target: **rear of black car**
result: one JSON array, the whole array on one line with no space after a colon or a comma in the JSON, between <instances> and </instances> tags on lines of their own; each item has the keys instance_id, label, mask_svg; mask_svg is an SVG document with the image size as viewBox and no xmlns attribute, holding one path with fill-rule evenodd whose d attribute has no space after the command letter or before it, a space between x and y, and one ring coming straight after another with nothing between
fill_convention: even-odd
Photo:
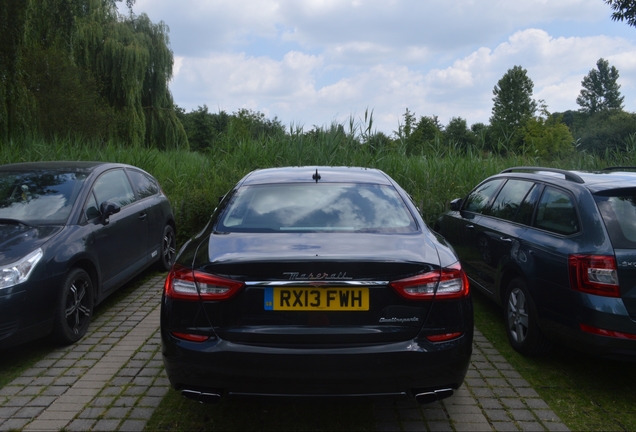
<instances>
[{"instance_id":1,"label":"rear of black car","mask_svg":"<svg viewBox=\"0 0 636 432\"><path fill-rule=\"evenodd\" d=\"M319 182L307 168L261 170L243 180L221 203L208 226L183 248L165 284L161 320L164 362L172 385L189 397L211 402L225 395L294 396L412 396L425 403L448 396L463 383L471 353L473 320L468 282L451 248L427 229L406 194L383 173L376 171L318 168Z\"/></svg>"}]
</instances>

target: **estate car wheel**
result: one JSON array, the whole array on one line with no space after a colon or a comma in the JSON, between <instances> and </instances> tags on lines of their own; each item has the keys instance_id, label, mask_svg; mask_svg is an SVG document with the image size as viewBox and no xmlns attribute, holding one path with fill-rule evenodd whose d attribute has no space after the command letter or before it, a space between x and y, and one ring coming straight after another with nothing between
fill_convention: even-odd
<instances>
[{"instance_id":1,"label":"estate car wheel","mask_svg":"<svg viewBox=\"0 0 636 432\"><path fill-rule=\"evenodd\" d=\"M549 342L541 332L538 326L536 308L530 295L524 280L520 278L516 278L511 281L508 287L505 306L506 324L507 334L511 345L514 349L523 354L529 356L535 356L543 354L549 350L550 346Z\"/></svg>"},{"instance_id":2,"label":"estate car wheel","mask_svg":"<svg viewBox=\"0 0 636 432\"><path fill-rule=\"evenodd\" d=\"M62 285L60 296L57 307L53 336L59 342L63 344L71 344L82 338L86 333L89 326L93 310L93 287L91 279L87 272L82 269L77 268L70 271L67 275Z\"/></svg>"},{"instance_id":3,"label":"estate car wheel","mask_svg":"<svg viewBox=\"0 0 636 432\"><path fill-rule=\"evenodd\" d=\"M164 229L161 245L161 255L158 264L159 269L164 271L168 271L170 270L175 259L176 253L176 236L174 230L171 225L166 225Z\"/></svg>"}]
</instances>

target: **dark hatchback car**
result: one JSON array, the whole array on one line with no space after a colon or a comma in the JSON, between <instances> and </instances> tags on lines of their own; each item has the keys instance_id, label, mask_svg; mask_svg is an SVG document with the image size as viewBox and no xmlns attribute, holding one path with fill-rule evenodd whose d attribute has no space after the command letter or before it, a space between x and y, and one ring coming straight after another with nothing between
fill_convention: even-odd
<instances>
[{"instance_id":1,"label":"dark hatchback car","mask_svg":"<svg viewBox=\"0 0 636 432\"><path fill-rule=\"evenodd\" d=\"M166 281L161 310L161 330L163 358L171 384L185 396L201 401L214 402L225 396L307 397L410 396L423 403L449 397L463 382L471 355L473 332L473 310L467 279L452 249L440 237L429 230L405 191L383 172L371 169L336 167L298 167L257 170L247 175L222 199L206 227L184 245Z\"/></svg>"},{"instance_id":2,"label":"dark hatchback car","mask_svg":"<svg viewBox=\"0 0 636 432\"><path fill-rule=\"evenodd\" d=\"M129 165L95 162L38 162L14 164L0 166L0 347L8 347L50 334L60 343L74 343L86 333L94 307L116 289L153 263L169 271L176 254L174 220L170 204L156 180L148 173Z\"/></svg>"},{"instance_id":3,"label":"dark hatchback car","mask_svg":"<svg viewBox=\"0 0 636 432\"><path fill-rule=\"evenodd\" d=\"M586 352L607 357L636 360L636 175L635 168L611 168L597 172L579 172L537 167L514 167L484 180L463 199L452 200L449 211L439 218L434 227L455 247L473 286L504 307L508 337L512 346L522 354L533 355L547 353L553 340Z\"/></svg>"}]
</instances>

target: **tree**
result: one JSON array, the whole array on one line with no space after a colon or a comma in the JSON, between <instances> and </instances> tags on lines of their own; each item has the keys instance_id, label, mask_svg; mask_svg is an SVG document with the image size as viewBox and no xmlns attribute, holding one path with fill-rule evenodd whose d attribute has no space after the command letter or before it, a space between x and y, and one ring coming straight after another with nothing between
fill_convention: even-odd
<instances>
[{"instance_id":1,"label":"tree","mask_svg":"<svg viewBox=\"0 0 636 432\"><path fill-rule=\"evenodd\" d=\"M444 131L444 136L448 145L451 146L455 146L462 150L466 150L474 146L476 142L476 137L474 133L469 130L466 120L460 117L452 117L450 120Z\"/></svg>"},{"instance_id":2,"label":"tree","mask_svg":"<svg viewBox=\"0 0 636 432\"><path fill-rule=\"evenodd\" d=\"M628 25L636 27L636 2L633 0L605 0L605 4L606 3L611 6L614 11L612 14L612 19L615 21L626 21Z\"/></svg>"},{"instance_id":3,"label":"tree","mask_svg":"<svg viewBox=\"0 0 636 432\"><path fill-rule=\"evenodd\" d=\"M163 22L154 25L145 14L137 16L132 13L133 0L3 0L0 4L0 116L0 138L18 137L25 133L49 135L79 134L89 138L116 138L130 145L144 145L162 148L187 147L187 137L176 115L168 84L172 75L173 55L169 47L168 28ZM124 16L118 12L116 2L125 1L131 14Z\"/></svg>"},{"instance_id":4,"label":"tree","mask_svg":"<svg viewBox=\"0 0 636 432\"><path fill-rule=\"evenodd\" d=\"M537 108L537 102L532 99L534 83L527 75L527 71L520 66L516 66L508 70L493 89L494 96L493 100L494 104L490 121L494 140L503 143L509 150L520 146L522 138L518 132L524 125L528 119L532 118Z\"/></svg>"},{"instance_id":5,"label":"tree","mask_svg":"<svg viewBox=\"0 0 636 432\"><path fill-rule=\"evenodd\" d=\"M583 88L576 100L576 103L581 106L580 111L585 112L591 115L601 111L610 110L622 110L624 98L620 93L620 86L617 82L619 75L618 70L613 66L610 67L607 60L600 58L596 64L598 69L592 69L583 79L582 84Z\"/></svg>"},{"instance_id":6,"label":"tree","mask_svg":"<svg viewBox=\"0 0 636 432\"><path fill-rule=\"evenodd\" d=\"M433 115L434 116L422 116L406 140L406 154L413 155L421 154L426 147L441 137L443 126L441 125L437 116Z\"/></svg>"}]
</instances>

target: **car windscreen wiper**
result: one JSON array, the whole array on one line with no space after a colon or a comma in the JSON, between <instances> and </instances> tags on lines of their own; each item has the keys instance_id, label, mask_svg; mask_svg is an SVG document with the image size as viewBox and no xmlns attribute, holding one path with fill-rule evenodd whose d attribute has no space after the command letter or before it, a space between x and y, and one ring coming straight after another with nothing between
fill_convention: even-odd
<instances>
[{"instance_id":1,"label":"car windscreen wiper","mask_svg":"<svg viewBox=\"0 0 636 432\"><path fill-rule=\"evenodd\" d=\"M27 227L31 227L31 225L27 223L17 219L5 218L0 218L0 224L11 225L21 225Z\"/></svg>"}]
</instances>

